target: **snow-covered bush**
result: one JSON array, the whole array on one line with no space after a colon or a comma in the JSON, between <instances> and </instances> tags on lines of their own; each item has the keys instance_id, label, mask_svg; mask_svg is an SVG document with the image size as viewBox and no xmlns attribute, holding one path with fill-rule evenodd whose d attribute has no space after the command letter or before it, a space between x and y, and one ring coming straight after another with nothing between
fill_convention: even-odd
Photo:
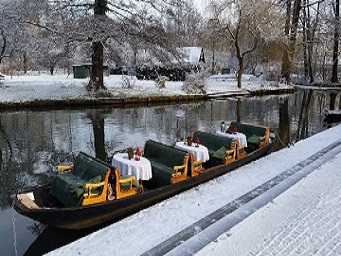
<instances>
[{"instance_id":1,"label":"snow-covered bush","mask_svg":"<svg viewBox=\"0 0 341 256\"><path fill-rule=\"evenodd\" d=\"M182 90L189 94L204 94L206 93L206 89L205 82L206 78L209 77L209 73L208 69L205 70L197 72L192 72L186 76L186 80L184 82L182 86Z\"/></svg>"},{"instance_id":2,"label":"snow-covered bush","mask_svg":"<svg viewBox=\"0 0 341 256\"><path fill-rule=\"evenodd\" d=\"M166 88L165 83L165 82L169 80L168 77L164 76L160 76L155 80L155 84L158 89Z\"/></svg>"},{"instance_id":3,"label":"snow-covered bush","mask_svg":"<svg viewBox=\"0 0 341 256\"><path fill-rule=\"evenodd\" d=\"M134 81L127 76L123 75L125 76L122 76L122 88L131 89L134 87L135 83Z\"/></svg>"},{"instance_id":4,"label":"snow-covered bush","mask_svg":"<svg viewBox=\"0 0 341 256\"><path fill-rule=\"evenodd\" d=\"M279 81L279 80L281 76L281 67L279 63L275 62L271 62L270 64L269 62L267 68L262 69L265 71L266 80L271 81Z\"/></svg>"},{"instance_id":5,"label":"snow-covered bush","mask_svg":"<svg viewBox=\"0 0 341 256\"><path fill-rule=\"evenodd\" d=\"M112 95L110 91L101 89L99 91L98 89L97 96L97 97L104 98L108 98L112 97Z\"/></svg>"}]
</instances>

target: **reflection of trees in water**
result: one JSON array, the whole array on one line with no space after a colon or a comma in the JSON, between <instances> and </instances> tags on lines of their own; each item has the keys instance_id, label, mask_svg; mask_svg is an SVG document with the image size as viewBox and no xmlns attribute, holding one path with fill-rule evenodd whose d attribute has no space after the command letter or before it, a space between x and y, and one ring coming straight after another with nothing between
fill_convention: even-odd
<instances>
[{"instance_id":1,"label":"reflection of trees in water","mask_svg":"<svg viewBox=\"0 0 341 256\"><path fill-rule=\"evenodd\" d=\"M124 149L130 146L143 146L147 139L154 139L170 145L176 141L177 137L183 137L197 129L213 132L220 128L221 121L229 122L239 120L243 122L257 123L274 127L278 127L282 140L286 143L290 142L289 130L292 129L291 136L299 139L307 136L312 132L320 129L316 114L329 104L329 93L320 93L305 91L300 91L294 95L289 95L282 104L278 104L278 96L272 96L245 98L231 98L206 101L190 104L136 108L79 110L39 111L26 111L1 114L0 130L1 148L3 161L0 176L0 186L7 189L1 190L0 194L3 198L12 193L17 189L41 183L53 175L52 171L56 165L66 162L72 162L71 153L77 154L81 150L103 159L110 158L115 151ZM336 106L340 101L338 95L335 101ZM0 204L7 205L5 198ZM297 130L295 124L299 124Z\"/></svg>"},{"instance_id":2,"label":"reflection of trees in water","mask_svg":"<svg viewBox=\"0 0 341 256\"><path fill-rule=\"evenodd\" d=\"M331 92L330 95L330 101L329 108L330 110L334 110L335 109L335 105L337 94L336 92Z\"/></svg>"},{"instance_id":3,"label":"reflection of trees in water","mask_svg":"<svg viewBox=\"0 0 341 256\"><path fill-rule=\"evenodd\" d=\"M241 100L239 99L237 99L236 106L236 118L237 116L236 120L237 122L241 122L241 115L240 117L241 111L241 105L240 107L241 103Z\"/></svg>"},{"instance_id":4,"label":"reflection of trees in water","mask_svg":"<svg viewBox=\"0 0 341 256\"><path fill-rule=\"evenodd\" d=\"M235 116L234 122L239 119L239 121L243 122L260 124L267 125L272 127L277 126L278 118L278 96L265 96L261 97L243 98L239 98L237 102L239 106L235 105L235 112L241 117ZM237 107L240 110L236 110Z\"/></svg>"},{"instance_id":5,"label":"reflection of trees in water","mask_svg":"<svg viewBox=\"0 0 341 256\"><path fill-rule=\"evenodd\" d=\"M279 126L277 134L276 133L277 138L274 142L273 148L278 149L284 147L285 147L290 144L291 141L290 136L290 128L291 122L290 124L289 107L289 98L287 97L280 97L279 100Z\"/></svg>"},{"instance_id":6,"label":"reflection of trees in water","mask_svg":"<svg viewBox=\"0 0 341 256\"><path fill-rule=\"evenodd\" d=\"M49 113L43 112L17 112L1 115L1 129L0 134L6 137L7 143L1 143L1 150L3 153L1 166L3 171L0 172L0 187L5 188L0 190L0 208L8 208L9 206L7 199L10 195L23 188L47 182L53 174L53 169L59 163L70 160L70 153L55 150L54 139L54 126L59 122L53 119L53 112Z\"/></svg>"},{"instance_id":7,"label":"reflection of trees in water","mask_svg":"<svg viewBox=\"0 0 341 256\"><path fill-rule=\"evenodd\" d=\"M3 126L1 120L1 115L0 117L0 154L1 158L0 159L1 163L0 168L4 160L6 159L6 161L11 161L13 156L13 151L11 143ZM3 159L2 152L4 152L8 155Z\"/></svg>"},{"instance_id":8,"label":"reflection of trees in water","mask_svg":"<svg viewBox=\"0 0 341 256\"><path fill-rule=\"evenodd\" d=\"M304 90L303 94L303 98L302 101L299 115L298 124L296 136L296 141L298 141L307 137L308 135L308 129L309 123L308 125L309 116L309 112L313 90Z\"/></svg>"},{"instance_id":9,"label":"reflection of trees in water","mask_svg":"<svg viewBox=\"0 0 341 256\"><path fill-rule=\"evenodd\" d=\"M299 140L306 138L317 132L323 130L324 109L332 108L340 101L339 92L331 91L307 90L301 90L298 94L297 102L300 107L298 119L298 125L295 138Z\"/></svg>"},{"instance_id":10,"label":"reflection of trees in water","mask_svg":"<svg viewBox=\"0 0 341 256\"><path fill-rule=\"evenodd\" d=\"M107 156L105 145L104 124L104 115L102 111L98 111L90 110L88 114L89 119L90 118L92 125L94 137L94 146L95 156L100 159L104 161L106 161L108 157Z\"/></svg>"},{"instance_id":11,"label":"reflection of trees in water","mask_svg":"<svg viewBox=\"0 0 341 256\"><path fill-rule=\"evenodd\" d=\"M330 94L330 101L329 108L330 110L341 109L341 92L339 91L331 91Z\"/></svg>"}]
</instances>

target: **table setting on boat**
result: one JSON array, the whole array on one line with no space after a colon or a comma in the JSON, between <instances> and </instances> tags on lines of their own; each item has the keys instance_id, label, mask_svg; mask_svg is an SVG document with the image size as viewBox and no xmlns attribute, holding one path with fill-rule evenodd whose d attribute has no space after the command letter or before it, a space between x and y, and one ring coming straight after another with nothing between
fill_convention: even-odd
<instances>
[{"instance_id":1,"label":"table setting on boat","mask_svg":"<svg viewBox=\"0 0 341 256\"><path fill-rule=\"evenodd\" d=\"M238 132L229 133L227 132L217 131L216 134L220 136L227 137L238 141L239 146L243 146L247 147L247 139L245 135L245 134Z\"/></svg>"},{"instance_id":2,"label":"table setting on boat","mask_svg":"<svg viewBox=\"0 0 341 256\"><path fill-rule=\"evenodd\" d=\"M130 159L127 153L118 153L113 156L112 161L112 165L118 169L120 171L121 175L134 175L136 178L136 180L148 180L152 178L152 169L150 161L146 158L142 156L138 158L132 158Z\"/></svg>"},{"instance_id":3,"label":"table setting on boat","mask_svg":"<svg viewBox=\"0 0 341 256\"><path fill-rule=\"evenodd\" d=\"M175 147L194 154L194 161L204 160L202 161L205 162L209 160L209 153L207 147L206 147L203 145L197 143L193 143L190 145L187 144L189 143L183 141L177 142L176 141Z\"/></svg>"}]
</instances>

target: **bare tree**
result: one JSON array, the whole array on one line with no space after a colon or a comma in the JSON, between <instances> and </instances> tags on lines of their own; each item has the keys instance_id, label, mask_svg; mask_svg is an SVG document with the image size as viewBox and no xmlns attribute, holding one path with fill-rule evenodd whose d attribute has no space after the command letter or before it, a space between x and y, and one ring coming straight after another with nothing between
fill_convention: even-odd
<instances>
[{"instance_id":1,"label":"bare tree","mask_svg":"<svg viewBox=\"0 0 341 256\"><path fill-rule=\"evenodd\" d=\"M253 0L251 1L243 0L233 1L227 0L218 5L215 3L210 5L215 8L215 12L219 11L218 21L222 30L226 31L226 35L234 47L235 53L238 60L237 80L239 89L242 87L241 81L244 68L245 56L254 52L261 38L265 38L267 42L273 40L274 35L278 35L278 28L276 28L278 16L276 18L276 8L271 3L271 1L264 0L260 1Z\"/></svg>"},{"instance_id":2,"label":"bare tree","mask_svg":"<svg viewBox=\"0 0 341 256\"><path fill-rule=\"evenodd\" d=\"M170 4L168 0L158 0L154 1L144 0L139 1L101 0L67 1L55 0L57 1L50 1L16 0L25 4L26 10L22 7L20 15L16 20L19 24L24 24L31 29L35 36L40 35L43 29L51 40L62 42L63 48L68 49L70 44L77 42L81 45L91 45L92 53L91 55L92 67L91 77L89 87L94 90L104 89L103 76L103 64L106 47L110 42L115 42L119 45L127 44L137 46L131 47L137 49L142 43L145 48L150 48L161 53L171 49L173 45L171 38L170 33L166 31L164 25L166 19L163 14L164 10L176 8Z\"/></svg>"},{"instance_id":3,"label":"bare tree","mask_svg":"<svg viewBox=\"0 0 341 256\"><path fill-rule=\"evenodd\" d=\"M314 44L316 44L315 39L315 34L317 30L318 26L320 22L320 13L321 1L311 4L309 0L303 0L303 9L302 7L303 15L303 20L302 18L303 26L303 45L304 67L304 73L305 81L309 83L313 83L315 78L313 67L313 52ZM312 8L312 12L315 14L310 13Z\"/></svg>"},{"instance_id":4,"label":"bare tree","mask_svg":"<svg viewBox=\"0 0 341 256\"><path fill-rule=\"evenodd\" d=\"M335 18L334 37L333 57L332 73L331 82L333 83L337 83L338 81L338 63L339 43L339 25L340 27L339 20L340 13L339 8L339 0L335 0L334 7Z\"/></svg>"},{"instance_id":5,"label":"bare tree","mask_svg":"<svg viewBox=\"0 0 341 256\"><path fill-rule=\"evenodd\" d=\"M101 89L105 89L103 79L103 43L95 38L94 38L92 42L92 64L91 75L89 85L89 89L93 89L97 90ZM94 7L94 14L95 20L99 20L101 21L106 19L106 13L108 10L108 5L107 0L95 0Z\"/></svg>"},{"instance_id":6,"label":"bare tree","mask_svg":"<svg viewBox=\"0 0 341 256\"><path fill-rule=\"evenodd\" d=\"M165 6L166 9L162 12L167 16L166 25L166 31L176 35L174 39L175 43L178 47L190 46L194 46L198 44L198 40L203 21L201 15L195 7L192 0L170 0L170 3L173 7Z\"/></svg>"},{"instance_id":7,"label":"bare tree","mask_svg":"<svg viewBox=\"0 0 341 256\"><path fill-rule=\"evenodd\" d=\"M7 47L7 40L6 36L4 32L4 30L1 26L0 28L0 32L2 45L0 47L1 47L0 50L0 65L2 61L2 60L4 57L5 52Z\"/></svg>"},{"instance_id":8,"label":"bare tree","mask_svg":"<svg viewBox=\"0 0 341 256\"><path fill-rule=\"evenodd\" d=\"M285 34L287 34L289 41L288 46L284 49L282 61L282 75L285 79L286 83L290 84L290 79L293 63L293 59L295 50L296 40L297 31L299 23L299 18L301 7L301 0L294 0L293 9L291 4L291 0L286 0L286 7L287 5L286 12L286 17ZM292 9L292 14L291 12Z\"/></svg>"},{"instance_id":9,"label":"bare tree","mask_svg":"<svg viewBox=\"0 0 341 256\"><path fill-rule=\"evenodd\" d=\"M12 3L9 1L4 1L0 3L0 65L5 57L9 57L13 48L15 32L16 28L15 29L15 24L11 19L11 18L14 14L12 8Z\"/></svg>"}]
</instances>

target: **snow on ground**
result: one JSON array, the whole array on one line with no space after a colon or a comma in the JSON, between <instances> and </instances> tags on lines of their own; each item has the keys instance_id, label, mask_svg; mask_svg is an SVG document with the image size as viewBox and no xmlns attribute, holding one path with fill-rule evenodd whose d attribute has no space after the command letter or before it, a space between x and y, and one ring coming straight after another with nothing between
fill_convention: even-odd
<instances>
[{"instance_id":1,"label":"snow on ground","mask_svg":"<svg viewBox=\"0 0 341 256\"><path fill-rule=\"evenodd\" d=\"M242 77L242 90L254 91L259 90L274 90L292 88L292 86L285 85L275 81L266 81L264 76L256 77L252 75L245 75L245 73ZM223 90L221 91L227 90L231 91L236 90L241 90L237 87L236 76L232 74L227 75L214 75L209 77L206 82L208 86L208 91L216 91Z\"/></svg>"},{"instance_id":2,"label":"snow on ground","mask_svg":"<svg viewBox=\"0 0 341 256\"><path fill-rule=\"evenodd\" d=\"M46 100L89 99L93 97L85 88L89 81L89 78L81 79L74 79L72 75L61 74L53 75L42 74L38 75L5 76L5 79L0 81L0 103L21 102L40 100ZM186 94L181 89L183 82L166 81L166 88L160 90L156 86L155 81L145 80L138 80L134 77L117 75L104 76L104 83L113 97L121 98L126 97L138 97L158 95L182 95ZM235 76L220 75L210 77L206 82L207 92L228 91L238 91L237 84ZM283 85L280 86L274 83L268 82L261 78L257 78L249 75L243 75L243 89L251 90L264 89L270 90L275 89L292 87ZM122 88L128 81L133 87L133 89Z\"/></svg>"},{"instance_id":3,"label":"snow on ground","mask_svg":"<svg viewBox=\"0 0 341 256\"><path fill-rule=\"evenodd\" d=\"M341 130L341 124L330 129L298 142L289 148L280 150L229 173L139 212L105 228L49 253L48 255L93 255L101 251L101 255L140 255L180 232L204 217L236 199L267 181L287 170L336 141L340 140ZM287 249L286 244L290 245L289 252L296 254L291 248L299 249L297 243L304 237L309 236L303 242L310 254L310 249L322 245L325 240L335 245L328 253L335 256L334 250L340 252L340 199L338 194L341 177L339 170L341 153L336 158L306 178L310 183L299 183L281 195L271 203L250 216L222 236L199 253L203 255L228 255L242 255L246 253L257 254L271 254L272 247L282 251ZM335 222L337 229L333 228L329 229L333 222L326 227L320 227L324 221L329 221L328 215ZM316 222L318 223L312 233L308 235L308 227ZM320 207L325 208L328 214L319 214ZM301 203L300 198L312 199L310 201ZM260 239L255 239L252 234L261 234ZM232 235L232 239L228 239L226 234ZM294 242L285 240L294 238ZM240 241L238 245L229 246ZM231 243L224 244L227 239ZM323 255L322 249L319 254Z\"/></svg>"},{"instance_id":4,"label":"snow on ground","mask_svg":"<svg viewBox=\"0 0 341 256\"><path fill-rule=\"evenodd\" d=\"M341 152L336 157L296 184L262 208L222 235L199 252L196 256L213 255L328 255L341 255L341 213L340 209L341 201L341 173L339 168L341 165Z\"/></svg>"}]
</instances>

